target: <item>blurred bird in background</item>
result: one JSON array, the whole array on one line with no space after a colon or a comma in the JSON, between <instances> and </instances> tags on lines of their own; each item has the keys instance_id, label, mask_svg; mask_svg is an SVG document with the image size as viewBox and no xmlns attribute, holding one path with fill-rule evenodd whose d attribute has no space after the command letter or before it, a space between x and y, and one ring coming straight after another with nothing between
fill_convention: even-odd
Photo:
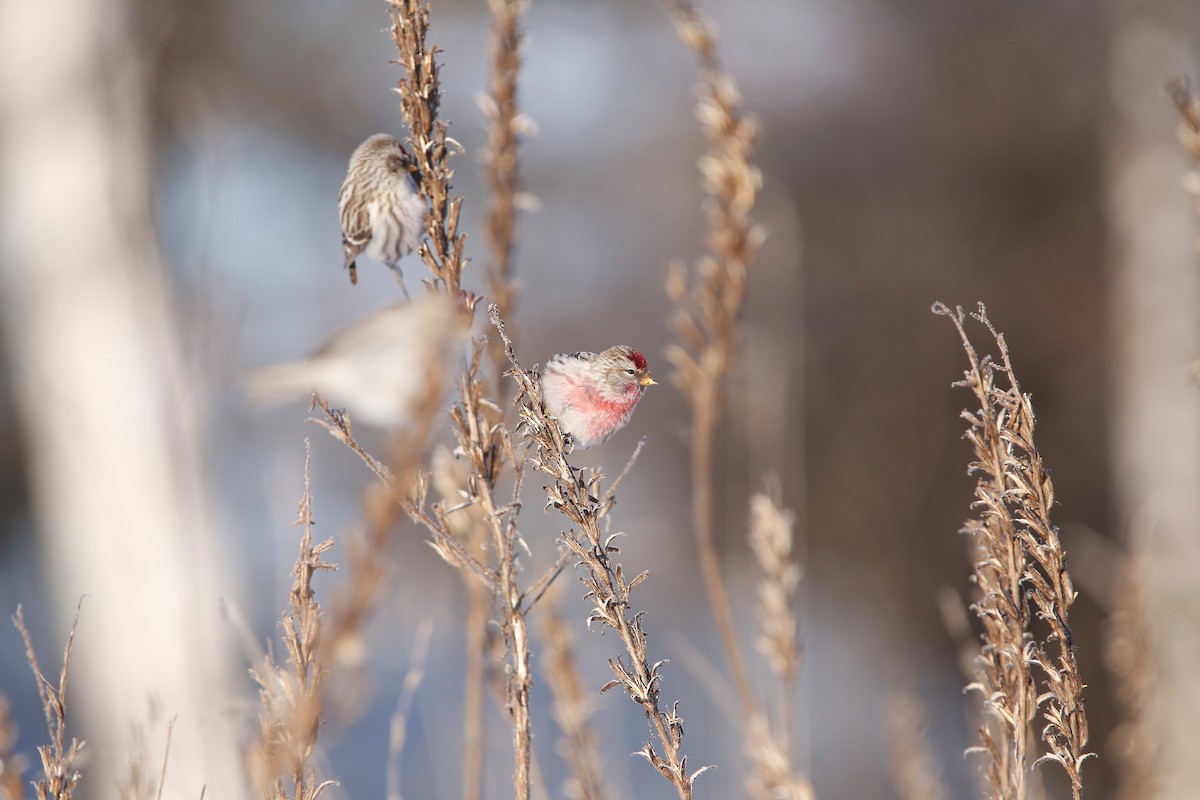
<instances>
[{"instance_id":1,"label":"blurred bird in background","mask_svg":"<svg viewBox=\"0 0 1200 800\"><path fill-rule=\"evenodd\" d=\"M468 328L458 306L445 296L431 294L409 304L385 308L336 332L315 353L305 360L266 367L248 376L247 392L261 402L270 403L302 398L315 391L333 405L349 409L354 420L385 428L406 424L420 404L441 382L440 377L455 348L465 338Z\"/></svg>"}]
</instances>

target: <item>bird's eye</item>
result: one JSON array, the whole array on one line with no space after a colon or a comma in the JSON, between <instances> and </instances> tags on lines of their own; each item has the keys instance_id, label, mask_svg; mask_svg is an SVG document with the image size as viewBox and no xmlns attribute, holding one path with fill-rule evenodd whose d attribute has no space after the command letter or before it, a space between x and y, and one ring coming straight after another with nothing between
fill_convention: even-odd
<instances>
[{"instance_id":1,"label":"bird's eye","mask_svg":"<svg viewBox=\"0 0 1200 800\"><path fill-rule=\"evenodd\" d=\"M625 372L626 374L631 375L631 376L636 374L636 371L633 369L626 369Z\"/></svg>"}]
</instances>

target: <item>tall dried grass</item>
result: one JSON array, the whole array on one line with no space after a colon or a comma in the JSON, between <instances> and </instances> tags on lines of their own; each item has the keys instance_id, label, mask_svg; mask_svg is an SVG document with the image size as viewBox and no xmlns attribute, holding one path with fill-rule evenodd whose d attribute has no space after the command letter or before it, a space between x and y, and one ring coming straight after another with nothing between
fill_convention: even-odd
<instances>
[{"instance_id":1,"label":"tall dried grass","mask_svg":"<svg viewBox=\"0 0 1200 800\"><path fill-rule=\"evenodd\" d=\"M1057 762L1067 775L1075 800L1082 796L1082 764L1087 758L1088 724L1067 612L1077 596L1065 564L1066 555L1050 515L1055 492L1033 439L1035 422L1030 396L1021 391L1004 338L993 326L982 303L973 317L987 328L997 347L1000 362L978 354L966 332L964 311L936 303L933 312L951 318L970 362L963 381L954 384L972 391L980 410L962 412L968 424L966 435L976 454L969 471L978 476L972 507L980 513L963 527L977 547L973 578L979 595L972 606L983 627L983 647L978 660L977 681L967 687L981 693L986 718L979 730L980 744L971 750L985 755L987 778L995 798L1028 798L1027 775L1035 763ZM1040 709L1043 725L1041 737L1047 749L1039 757L1031 729ZM1035 618L1047 626L1045 633L1033 630Z\"/></svg>"},{"instance_id":2,"label":"tall dried grass","mask_svg":"<svg viewBox=\"0 0 1200 800\"><path fill-rule=\"evenodd\" d=\"M37 748L42 771L40 778L33 783L37 800L72 800L82 776L79 768L84 742L72 736L68 743L66 732L68 705L68 679L73 646L82 608L82 599L78 606L69 632L57 683L53 683L46 677L39 664L30 635L24 620L23 610L19 605L12 619L24 642L26 658L33 672L37 685L50 742Z\"/></svg>"},{"instance_id":3,"label":"tall dried grass","mask_svg":"<svg viewBox=\"0 0 1200 800\"><path fill-rule=\"evenodd\" d=\"M716 30L688 0L672 2L678 35L698 57L700 69L697 114L709 148L698 162L706 197L707 252L690 271L681 263L671 265L666 290L675 307L671 322L681 343L669 347L667 355L675 368L673 379L691 408L691 462L692 528L704 582L740 703L747 734L745 750L756 768L749 780L749 789L755 798L811 798L814 794L807 779L795 773L789 748L792 715L786 711L774 729L762 708L750 680L717 551L713 499L713 446L723 407L723 383L735 361L747 279L766 231L754 221L753 212L763 177L751 158L759 129L757 120L744 113L734 81L719 63ZM792 573L790 525L776 519L771 537L752 528L752 541L768 577L763 618L768 620L767 657L784 682L783 709L792 706L798 661L790 606Z\"/></svg>"}]
</instances>

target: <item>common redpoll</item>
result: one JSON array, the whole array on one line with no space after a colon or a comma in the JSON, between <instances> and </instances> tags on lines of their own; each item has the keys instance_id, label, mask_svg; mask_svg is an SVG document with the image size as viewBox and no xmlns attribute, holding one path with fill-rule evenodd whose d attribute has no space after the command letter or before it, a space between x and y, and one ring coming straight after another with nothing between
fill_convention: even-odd
<instances>
[{"instance_id":1,"label":"common redpoll","mask_svg":"<svg viewBox=\"0 0 1200 800\"><path fill-rule=\"evenodd\" d=\"M356 148L350 159L347 175L339 193L339 214L343 233L344 263L349 272L351 283L357 283L356 258L363 253L373 259L387 264L396 274L398 281L402 278L397 262L419 245L427 205L419 192L416 161L396 138L386 134L375 134Z\"/></svg>"},{"instance_id":2,"label":"common redpoll","mask_svg":"<svg viewBox=\"0 0 1200 800\"><path fill-rule=\"evenodd\" d=\"M568 433L577 448L588 448L604 442L627 424L637 404L647 387L656 383L649 374L646 360L641 353L623 344L598 353L582 352L555 355L547 363L541 382L544 402L549 410L558 420L563 433Z\"/></svg>"},{"instance_id":3,"label":"common redpoll","mask_svg":"<svg viewBox=\"0 0 1200 800\"><path fill-rule=\"evenodd\" d=\"M465 338L468 327L459 307L443 295L427 295L413 303L386 308L333 334L322 347L304 361L266 367L248 377L248 392L261 402L280 402L317 392L333 406L349 408L354 420L382 427L401 425L410 420L418 405L438 389L451 350Z\"/></svg>"}]
</instances>

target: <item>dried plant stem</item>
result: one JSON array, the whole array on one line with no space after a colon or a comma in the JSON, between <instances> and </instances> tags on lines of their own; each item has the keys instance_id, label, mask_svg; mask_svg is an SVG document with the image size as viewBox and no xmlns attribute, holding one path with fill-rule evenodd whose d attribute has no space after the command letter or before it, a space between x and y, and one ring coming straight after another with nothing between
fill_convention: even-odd
<instances>
[{"instance_id":1,"label":"dried plant stem","mask_svg":"<svg viewBox=\"0 0 1200 800\"><path fill-rule=\"evenodd\" d=\"M1167 91L1180 117L1179 138L1192 159L1195 167L1185 175L1185 186L1195 199L1196 214L1200 218L1200 103L1193 94L1190 81L1185 75L1168 82ZM1194 377L1200 381L1200 360L1192 364L1191 369ZM1200 249L1200 239L1197 239L1197 248Z\"/></svg>"},{"instance_id":2,"label":"dried plant stem","mask_svg":"<svg viewBox=\"0 0 1200 800\"><path fill-rule=\"evenodd\" d=\"M499 307L503 318L511 317L516 297L516 288L512 278L512 261L515 237L517 200L520 189L519 168L519 135L526 122L519 112L517 97L523 35L519 23L528 6L527 0L487 0L493 20L488 41L490 89L482 104L487 125L488 145L485 157L485 178L490 192L485 227L490 256L487 278L492 301ZM503 350L498 340L493 340L492 359L499 375L507 368Z\"/></svg>"},{"instance_id":3,"label":"dried plant stem","mask_svg":"<svg viewBox=\"0 0 1200 800\"><path fill-rule=\"evenodd\" d=\"M1157 670L1148 632L1152 624L1147 618L1146 590L1148 579L1144 558L1131 553L1125 556L1120 566L1105 649L1105 659L1115 679L1116 696L1124 717L1110 738L1117 744L1111 748L1118 754L1118 785L1114 796L1120 800L1149 800L1163 796L1159 777L1161 753L1157 734L1148 723L1146 712L1156 687Z\"/></svg>"},{"instance_id":4,"label":"dried plant stem","mask_svg":"<svg viewBox=\"0 0 1200 800\"><path fill-rule=\"evenodd\" d=\"M795 519L791 512L784 510L770 492L760 492L750 498L749 544L763 572L762 580L758 585L758 617L762 622L762 635L757 645L780 684L780 711L778 725L770 737L781 755L781 764L761 757L773 748L759 744L752 747L751 758L757 766L751 781L751 794L759 798L793 798L812 795L810 783L793 775L790 764L790 745L800 666L799 649L796 640L796 614L793 609L801 569L792 556L792 529Z\"/></svg>"},{"instance_id":5,"label":"dried plant stem","mask_svg":"<svg viewBox=\"0 0 1200 800\"><path fill-rule=\"evenodd\" d=\"M434 285L442 288L453 298L461 291L461 275L467 261L463 254L466 235L457 231L463 198L451 195L450 180L454 173L449 164L453 148L461 149L457 142L447 136L447 125L438 115L440 100L439 66L436 59L438 49L427 41L429 26L429 7L414 0L388 0L392 22L391 34L399 53L399 64L405 71L396 88L401 98L401 111L411 131L411 148L419 165L422 192L431 204L426 219L427 241L420 246L419 254L434 276Z\"/></svg>"},{"instance_id":6,"label":"dried plant stem","mask_svg":"<svg viewBox=\"0 0 1200 800\"><path fill-rule=\"evenodd\" d=\"M21 757L16 754L17 729L11 715L11 708L7 698L0 693L0 800L21 800L24 796L24 783L21 776L25 766Z\"/></svg>"},{"instance_id":7,"label":"dried plant stem","mask_svg":"<svg viewBox=\"0 0 1200 800\"><path fill-rule=\"evenodd\" d=\"M888 703L887 728L891 772L897 795L903 800L944 800L949 794L941 780L939 767L931 752L927 736L924 708L916 696L906 693L892 695Z\"/></svg>"},{"instance_id":8,"label":"dried plant stem","mask_svg":"<svg viewBox=\"0 0 1200 800\"><path fill-rule=\"evenodd\" d=\"M460 382L460 402L453 412L459 446L475 469L468 487L469 500L478 505L490 528L492 550L495 555L501 608L500 626L508 648L511 670L507 686L506 707L512 721L514 744L514 787L518 800L528 800L530 789L531 728L529 702L532 679L525 599L517 579L517 517L520 506L519 499L524 467L513 451L511 438L501 425L489 426L484 416L480 383L477 377L483 344L477 344L470 367ZM496 482L505 460L514 471L514 485L510 502L502 509L494 498Z\"/></svg>"},{"instance_id":9,"label":"dried plant stem","mask_svg":"<svg viewBox=\"0 0 1200 800\"><path fill-rule=\"evenodd\" d=\"M787 750L789 731L773 732L755 695L744 659L716 545L713 493L714 440L722 411L723 383L733 365L748 273L765 234L752 217L762 177L752 158L758 131L757 120L743 113L734 83L718 62L716 32L689 0L671 0L677 29L682 40L698 55L700 69L698 115L709 149L698 164L706 193L707 253L690 272L683 264L672 264L666 289L676 308L671 321L681 343L668 348L668 357L676 369L673 378L691 408L691 463L692 527L705 586L747 727L747 750L757 773L751 781L751 791L760 798L809 798L813 794L810 782L794 773ZM793 679L784 677L785 688Z\"/></svg>"},{"instance_id":10,"label":"dried plant stem","mask_svg":"<svg viewBox=\"0 0 1200 800\"><path fill-rule=\"evenodd\" d=\"M472 581L467 589L468 607L465 628L465 636L467 648L464 681L464 707L463 762L464 800L481 800L483 789L484 750L483 738L484 728L485 694L484 690L488 665L485 659L488 648L491 602L491 595L480 583Z\"/></svg>"},{"instance_id":11,"label":"dried plant stem","mask_svg":"<svg viewBox=\"0 0 1200 800\"><path fill-rule=\"evenodd\" d=\"M495 566L486 567L478 563L457 538L445 507L438 503L426 510L428 476L420 477L415 497L401 499L406 512L433 535L433 548L453 567L469 568L484 580L499 601L500 613L498 623L507 646L510 667L505 706L512 722L514 741L514 786L518 800L527 800L530 792L530 739L529 694L532 684L526 615L530 604L518 583L517 560L519 500L525 462L513 449L512 438L503 425L489 422L496 405L483 396L479 373L485 342L476 341L469 365L459 381L459 399L451 413L458 449L472 469L463 491L468 506L477 509L488 533ZM513 470L513 486L510 500L502 506L495 498L496 484L506 465Z\"/></svg>"},{"instance_id":12,"label":"dried plant stem","mask_svg":"<svg viewBox=\"0 0 1200 800\"><path fill-rule=\"evenodd\" d=\"M1187 184L1188 190L1196 197L1196 211L1200 216L1200 103L1193 94L1191 84L1187 77L1180 77L1167 83L1167 90L1180 116L1180 138L1185 148L1194 161L1196 169L1189 174Z\"/></svg>"},{"instance_id":13,"label":"dried plant stem","mask_svg":"<svg viewBox=\"0 0 1200 800\"><path fill-rule=\"evenodd\" d=\"M517 97L523 35L519 23L528 6L527 0L489 0L488 5L492 18L488 39L490 92L480 100L487 127L487 148L484 154L484 178L490 192L485 223L485 234L490 252L486 276L491 297L507 314L514 308L517 290L512 277L519 175L519 111ZM468 588L467 638L469 651L465 678L464 709L465 720L464 733L464 800L478 800L482 795L483 763L482 733L483 729L485 665L483 656L487 642L491 599L475 585ZM507 364L499 342L489 338L488 351L494 369L495 389L499 393Z\"/></svg>"},{"instance_id":14,"label":"dried plant stem","mask_svg":"<svg viewBox=\"0 0 1200 800\"><path fill-rule=\"evenodd\" d=\"M468 599L464 628L465 648L463 731L463 800L481 800L483 791L485 690L488 686L495 642L490 624L493 596L489 587L464 570L458 570ZM482 562L487 558L489 533L479 508L469 503L460 503L464 493L462 488L469 480L470 471L464 460L457 458L446 448L437 448L431 463L431 478L444 503L458 507L447 514L447 520L454 525L454 532L469 552ZM505 691L500 686L497 695L503 708Z\"/></svg>"},{"instance_id":15,"label":"dried plant stem","mask_svg":"<svg viewBox=\"0 0 1200 800\"><path fill-rule=\"evenodd\" d=\"M84 742L73 737L68 746L65 734L68 705L67 690L70 661L82 605L82 598L77 606L64 651L63 661L57 686L50 683L40 668L30 635L24 621L22 606L18 607L12 619L24 642L27 661L34 673L51 742L37 748L42 766L42 778L34 784L37 800L71 800L75 795L75 791L81 776L76 768Z\"/></svg>"},{"instance_id":16,"label":"dried plant stem","mask_svg":"<svg viewBox=\"0 0 1200 800\"><path fill-rule=\"evenodd\" d=\"M333 546L332 538L314 545L312 540L311 445L306 439L305 490L299 505L295 525L303 528L299 554L294 568L289 610L283 617L284 642L288 655L286 668L278 666L271 655L250 671L260 687L260 735L249 751L249 770L259 795L266 800L316 800L325 789L337 783L333 781L319 781L312 765L326 690L323 684L329 673L321 658L320 645L322 634L321 610L312 587L312 579L318 572L335 569L333 565L322 560L321 556Z\"/></svg>"},{"instance_id":17,"label":"dried plant stem","mask_svg":"<svg viewBox=\"0 0 1200 800\"><path fill-rule=\"evenodd\" d=\"M984 696L985 721L979 730L982 744L973 750L988 755L987 776L996 797L1017 800L1027 797L1027 776L1035 753L1030 728L1040 706L1044 725L1041 736L1048 751L1036 760L1057 762L1067 774L1075 800L1082 796L1082 762L1092 754L1087 753L1088 727L1082 699L1082 686L1066 614L1076 595L1065 565L1065 553L1048 513L1053 504L1053 487L1033 440L1034 416L1029 396L1021 392L1003 336L992 326L981 303L974 317L986 327L998 347L1000 363L978 355L965 331L963 311L937 303L933 312L949 317L957 329L970 362L964 380L954 385L970 389L980 404L979 412L962 412L969 425L966 435L976 454L969 471L978 475L974 508L981 510L979 518L968 521L964 529L975 540L978 553L973 577L981 595L973 607L982 622L984 646L980 655L978 680L970 686ZM1030 631L1034 611L1050 630L1042 640ZM1045 690L1039 697L1033 667L1040 672ZM997 386L996 375L1002 375L1008 387Z\"/></svg>"},{"instance_id":18,"label":"dried plant stem","mask_svg":"<svg viewBox=\"0 0 1200 800\"><path fill-rule=\"evenodd\" d=\"M496 306L489 307L489 317L502 339L513 368L507 373L518 382L517 398L523 431L537 454L527 460L534 468L552 478L552 485L545 487L548 504L572 522L572 527L562 533L560 541L587 571L584 581L592 607L587 624L597 622L617 632L625 648L628 661L620 656L608 662L615 676L601 691L620 686L643 708L653 735L639 752L674 786L681 800L690 799L693 781L709 767L687 774L687 758L682 753L683 722L675 707L667 714L659 704L662 662L649 662L643 622L645 612L631 612L630 591L649 575L645 571L627 582L621 565L611 558L620 551L612 543L617 535L603 536L600 527L613 505L595 496L602 475L574 468L567 462L566 443L557 423L544 407L537 373L521 370Z\"/></svg>"},{"instance_id":19,"label":"dried plant stem","mask_svg":"<svg viewBox=\"0 0 1200 800\"><path fill-rule=\"evenodd\" d=\"M590 696L585 689L575 656L574 635L559 613L560 592L556 592L538 616L539 637L545 645L543 671L553 698L555 718L562 733L560 751L566 758L572 772L572 780L564 792L567 797L577 800L605 800L609 795L603 779L603 763L596 748L595 735L589 720L594 708Z\"/></svg>"},{"instance_id":20,"label":"dried plant stem","mask_svg":"<svg viewBox=\"0 0 1200 800\"><path fill-rule=\"evenodd\" d=\"M167 768L169 761L171 744L176 718L173 717L168 723L167 732L162 764L156 796L156 800L161 800L163 789L165 785Z\"/></svg>"},{"instance_id":21,"label":"dried plant stem","mask_svg":"<svg viewBox=\"0 0 1200 800\"><path fill-rule=\"evenodd\" d=\"M401 783L401 762L407 731L407 720L415 700L416 693L424 677L424 667L433 630L433 622L427 619L419 626L411 654L409 667L404 677L396 711L392 717L389 734L389 748L387 768L387 800L402 800Z\"/></svg>"},{"instance_id":22,"label":"dried plant stem","mask_svg":"<svg viewBox=\"0 0 1200 800\"><path fill-rule=\"evenodd\" d=\"M716 52L716 33L689 1L674 0L672 4L679 35L699 57L701 78L698 114L710 149L700 163L707 199L709 255L702 258L691 280L685 267L673 264L666 289L677 307L672 322L683 344L670 347L668 356L676 368L674 379L691 407L692 519L698 557L715 620L732 673L733 682L744 709L756 714L757 705L741 649L715 542L712 489L714 436L721 414L722 384L732 365L738 330L738 316L744 303L746 274L763 235L750 217L762 179L751 159L758 123L743 115L732 80L721 71Z\"/></svg>"}]
</instances>

